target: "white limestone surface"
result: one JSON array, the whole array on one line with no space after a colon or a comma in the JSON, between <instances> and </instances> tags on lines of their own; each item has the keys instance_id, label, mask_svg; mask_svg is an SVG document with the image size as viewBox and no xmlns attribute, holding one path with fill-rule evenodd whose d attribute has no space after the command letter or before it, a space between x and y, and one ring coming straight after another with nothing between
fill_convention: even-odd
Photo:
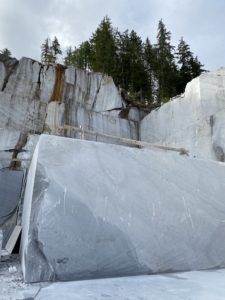
<instances>
[{"instance_id":1,"label":"white limestone surface","mask_svg":"<svg viewBox=\"0 0 225 300\"><path fill-rule=\"evenodd\" d=\"M2 61L0 64L0 86L6 83L3 90L0 93L0 126L3 128L13 129L31 134L46 132L53 134L57 134L59 122L61 126L64 119L62 117L73 108L82 108L89 111L98 112L103 112L107 114L115 109L117 114L122 105L121 98L115 85L111 77L97 73L91 73L86 71L73 68L56 65L49 65L45 66L31 59L23 57L17 64L14 60L15 66L10 71L10 76L6 77L6 68Z\"/></svg>"},{"instance_id":2,"label":"white limestone surface","mask_svg":"<svg viewBox=\"0 0 225 300\"><path fill-rule=\"evenodd\" d=\"M190 272L160 275L140 276L119 278L91 280L72 282L63 282L54 283L47 287L43 287L35 298L35 300L90 300L96 299L101 300L109 299L130 300L185 300L225 300L225 286L224 282L225 276L225 270L214 270L212 271Z\"/></svg>"},{"instance_id":3,"label":"white limestone surface","mask_svg":"<svg viewBox=\"0 0 225 300\"><path fill-rule=\"evenodd\" d=\"M18 141L20 136L20 132L15 130L9 130L5 128L0 128L0 151L9 150L10 150L14 149Z\"/></svg>"},{"instance_id":4,"label":"white limestone surface","mask_svg":"<svg viewBox=\"0 0 225 300\"><path fill-rule=\"evenodd\" d=\"M143 111L141 111L136 107L131 107L128 114L128 119L136 122L139 122L148 114Z\"/></svg>"},{"instance_id":5,"label":"white limestone surface","mask_svg":"<svg viewBox=\"0 0 225 300\"><path fill-rule=\"evenodd\" d=\"M40 101L44 103L48 103L50 100L54 89L55 81L55 70L54 66L50 65L47 65L43 66L43 64L40 70L40 78L39 93Z\"/></svg>"},{"instance_id":6,"label":"white limestone surface","mask_svg":"<svg viewBox=\"0 0 225 300\"><path fill-rule=\"evenodd\" d=\"M69 108L71 109L66 108L64 103L52 102L48 104L47 116L45 121L44 132L45 133L56 135L58 134L58 128L64 125L64 124L69 125L76 127L80 127L81 126L85 129L118 137L126 138L136 140L138 140L138 132L139 128L137 123L129 120L119 118L110 114L106 114L98 113L86 110L84 108L73 106ZM80 138L79 133L74 132L70 131L66 131L65 134L66 136L76 138ZM97 137L97 141L119 144L118 141ZM84 139L96 141L96 136L84 134Z\"/></svg>"},{"instance_id":7,"label":"white limestone surface","mask_svg":"<svg viewBox=\"0 0 225 300\"><path fill-rule=\"evenodd\" d=\"M73 105L97 112L103 112L122 107L122 101L118 91L111 77L98 73L89 72L84 70L76 69L73 67L68 67L65 71L65 84L63 94L63 98L65 102L72 101Z\"/></svg>"},{"instance_id":8,"label":"white limestone surface","mask_svg":"<svg viewBox=\"0 0 225 300\"><path fill-rule=\"evenodd\" d=\"M212 151L214 160L223 161L224 163L225 159L225 114L225 110L223 110L219 112L211 117L211 121L212 143Z\"/></svg>"},{"instance_id":9,"label":"white limestone surface","mask_svg":"<svg viewBox=\"0 0 225 300\"><path fill-rule=\"evenodd\" d=\"M9 78L8 82L4 90L5 94L15 95L18 97L31 98L35 93L36 87L36 83L38 83L39 72L42 65L29 58L23 57L19 62L18 66Z\"/></svg>"},{"instance_id":10,"label":"white limestone surface","mask_svg":"<svg viewBox=\"0 0 225 300\"><path fill-rule=\"evenodd\" d=\"M37 132L42 133L43 129L44 122L46 110L46 104L32 98L32 93L30 98L4 93L6 92L0 92L0 121L1 127L5 128L18 130L22 132L29 132L33 133Z\"/></svg>"},{"instance_id":11,"label":"white limestone surface","mask_svg":"<svg viewBox=\"0 0 225 300\"><path fill-rule=\"evenodd\" d=\"M224 181L225 167L223 163L195 159L181 156L177 153L168 153L146 149L141 150L119 146L45 135L41 135L29 172L25 196L21 256L24 278L26 282L49 281L60 281L81 279L110 277L217 268L225 267L225 205L224 201L225 185Z\"/></svg>"},{"instance_id":12,"label":"white limestone surface","mask_svg":"<svg viewBox=\"0 0 225 300\"><path fill-rule=\"evenodd\" d=\"M33 135L29 134L27 137L27 141L25 146L23 148L24 151L20 152L17 157L23 159L31 159L31 161L36 147L39 140L40 135ZM22 168L27 169L28 169L30 165L30 161L22 161L21 164Z\"/></svg>"},{"instance_id":13,"label":"white limestone surface","mask_svg":"<svg viewBox=\"0 0 225 300\"><path fill-rule=\"evenodd\" d=\"M187 84L184 97L183 96L165 104L158 109L153 111L142 120L140 124L140 137L142 141L153 143L167 138L174 135L192 125L200 121L209 117L225 108L225 67L216 71L202 74Z\"/></svg>"},{"instance_id":14,"label":"white limestone surface","mask_svg":"<svg viewBox=\"0 0 225 300\"><path fill-rule=\"evenodd\" d=\"M189 126L182 130L177 132L175 135L169 136L166 139L156 142L156 144L166 146L180 148L182 147L189 151L189 156L195 157L224 162L225 158L224 154L225 152L225 110L221 110L221 111L194 124Z\"/></svg>"}]
</instances>

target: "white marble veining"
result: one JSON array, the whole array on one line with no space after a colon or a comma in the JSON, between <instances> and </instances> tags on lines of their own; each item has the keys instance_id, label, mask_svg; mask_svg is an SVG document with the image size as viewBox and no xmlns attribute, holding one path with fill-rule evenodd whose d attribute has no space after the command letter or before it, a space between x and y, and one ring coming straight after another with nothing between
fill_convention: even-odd
<instances>
[{"instance_id":1,"label":"white marble veining","mask_svg":"<svg viewBox=\"0 0 225 300\"><path fill-rule=\"evenodd\" d=\"M224 201L225 185L224 181L225 167L223 163L203 160L181 156L177 153L146 149L141 150L119 146L58 137L46 135L42 135L34 156L26 190L24 214L30 214L29 218L24 218L22 244L22 266L26 282L57 280L67 280L109 277L214 268L225 267L225 242L223 238L225 231L225 205Z\"/></svg>"}]
</instances>

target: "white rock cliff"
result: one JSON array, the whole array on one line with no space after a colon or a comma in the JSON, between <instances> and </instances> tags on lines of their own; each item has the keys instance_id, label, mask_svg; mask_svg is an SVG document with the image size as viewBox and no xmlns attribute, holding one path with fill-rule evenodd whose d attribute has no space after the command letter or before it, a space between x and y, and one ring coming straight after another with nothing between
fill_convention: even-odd
<instances>
[{"instance_id":1,"label":"white rock cliff","mask_svg":"<svg viewBox=\"0 0 225 300\"><path fill-rule=\"evenodd\" d=\"M204 73L187 84L185 94L165 104L158 109L153 111L140 122L140 137L142 141L173 147L184 147L190 151L189 155L212 160L224 161L225 144L224 146L225 128L225 67L216 71L208 73Z\"/></svg>"}]
</instances>

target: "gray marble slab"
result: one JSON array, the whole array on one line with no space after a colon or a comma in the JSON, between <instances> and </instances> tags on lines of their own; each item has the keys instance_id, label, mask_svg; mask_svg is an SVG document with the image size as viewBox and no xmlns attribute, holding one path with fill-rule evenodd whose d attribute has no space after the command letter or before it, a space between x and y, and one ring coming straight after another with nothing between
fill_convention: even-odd
<instances>
[{"instance_id":1,"label":"gray marble slab","mask_svg":"<svg viewBox=\"0 0 225 300\"><path fill-rule=\"evenodd\" d=\"M2 217L8 214L15 208L19 201L22 186L23 176L23 171L3 170L0 169L0 225L3 223L6 218Z\"/></svg>"},{"instance_id":2,"label":"gray marble slab","mask_svg":"<svg viewBox=\"0 0 225 300\"><path fill-rule=\"evenodd\" d=\"M3 234L1 228L0 231L0 263L1 261L1 256L2 246Z\"/></svg>"},{"instance_id":3,"label":"gray marble slab","mask_svg":"<svg viewBox=\"0 0 225 300\"><path fill-rule=\"evenodd\" d=\"M16 215L9 215L15 208L18 204L20 197L23 179L23 171L17 171L0 169L0 226L2 227L3 235L3 241L2 243L4 247L10 237L16 223ZM14 217L10 219L10 216Z\"/></svg>"},{"instance_id":4,"label":"gray marble slab","mask_svg":"<svg viewBox=\"0 0 225 300\"><path fill-rule=\"evenodd\" d=\"M24 203L23 227L21 257L25 282L48 281L59 281L94 278L100 278L191 270L195 270L225 267L225 204L224 200L225 188L225 167L223 163L202 160L181 156L177 153L146 149L141 150L119 146L58 137L46 135L42 135L35 151L29 173Z\"/></svg>"}]
</instances>

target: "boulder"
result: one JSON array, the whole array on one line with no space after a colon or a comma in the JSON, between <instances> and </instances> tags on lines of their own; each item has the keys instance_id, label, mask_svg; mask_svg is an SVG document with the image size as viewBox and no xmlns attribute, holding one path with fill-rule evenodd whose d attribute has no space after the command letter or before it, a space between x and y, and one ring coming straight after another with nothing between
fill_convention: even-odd
<instances>
[{"instance_id":1,"label":"boulder","mask_svg":"<svg viewBox=\"0 0 225 300\"><path fill-rule=\"evenodd\" d=\"M23 230L21 244L21 260L25 282L56 281L110 277L217 268L225 267L225 205L224 201L225 185L224 181L225 167L222 163L195 159L181 156L177 153L146 149L138 149L46 135L42 135L37 145L29 172L24 200L23 223Z\"/></svg>"}]
</instances>

